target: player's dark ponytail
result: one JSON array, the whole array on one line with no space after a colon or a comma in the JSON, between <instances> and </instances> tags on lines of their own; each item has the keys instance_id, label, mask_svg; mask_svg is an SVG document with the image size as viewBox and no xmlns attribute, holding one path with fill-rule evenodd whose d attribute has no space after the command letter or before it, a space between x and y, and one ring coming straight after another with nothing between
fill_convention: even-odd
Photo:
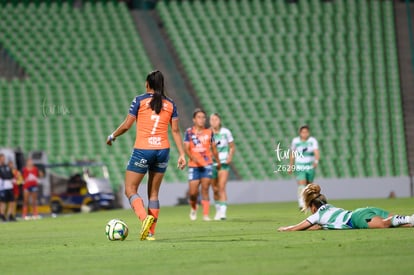
<instances>
[{"instance_id":1,"label":"player's dark ponytail","mask_svg":"<svg viewBox=\"0 0 414 275\"><path fill-rule=\"evenodd\" d=\"M165 99L164 88L164 80L163 76L161 72L157 70L152 72L148 74L146 80L150 89L153 89L154 91L153 97L150 103L150 105L151 109L155 111L156 115L160 113L162 108L162 101L164 97Z\"/></svg>"}]
</instances>

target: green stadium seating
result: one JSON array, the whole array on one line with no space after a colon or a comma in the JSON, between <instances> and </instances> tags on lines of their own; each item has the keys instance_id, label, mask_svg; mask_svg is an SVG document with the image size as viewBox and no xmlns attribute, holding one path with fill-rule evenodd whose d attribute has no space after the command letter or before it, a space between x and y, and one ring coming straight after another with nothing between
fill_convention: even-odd
<instances>
[{"instance_id":1,"label":"green stadium seating","mask_svg":"<svg viewBox=\"0 0 414 275\"><path fill-rule=\"evenodd\" d=\"M341 0L325 3L319 0L300 1L296 4L288 4L283 1L262 0L222 1L171 1L159 1L157 9L186 72L203 106L209 112L220 111L224 125L233 131L238 149L234 162L238 174L244 179L264 179L285 178L286 174L274 173L276 158L274 150L278 142L287 149L300 124L308 123L321 146L322 158L318 175L322 177L358 177L407 175L407 170L393 9L391 1ZM5 146L21 147L26 151L34 149L46 149L51 161L75 160L81 158L90 158L107 162L115 184L122 182L124 169L134 137L133 131L118 139L114 147L109 148L104 145L105 136L123 120L130 101L140 90L146 73L152 69L125 5L115 1L99 2L86 2L82 10L72 8L70 0L60 3L39 0L26 3L18 1L7 3L1 2L0 15L4 24L0 25L0 42L26 72L28 76L25 80L0 81L0 132L0 145ZM166 175L166 182L185 181L185 173L171 169ZM171 149L171 160L177 157L176 149Z\"/></svg>"},{"instance_id":2,"label":"green stadium seating","mask_svg":"<svg viewBox=\"0 0 414 275\"><path fill-rule=\"evenodd\" d=\"M235 167L243 179L264 179L285 178L287 174L273 173L275 141L287 148L301 123L309 123L313 134L320 141L322 158L318 175L322 177L362 177L407 175L407 169L396 44L392 1L339 0L326 3L319 0L300 1L296 4L288 4L284 1L261 0L253 1L177 1L159 1L157 9L169 36L204 108L209 113L219 111L222 115L224 125L232 130L239 150L234 160Z\"/></svg>"},{"instance_id":3,"label":"green stadium seating","mask_svg":"<svg viewBox=\"0 0 414 275\"><path fill-rule=\"evenodd\" d=\"M109 148L105 143L106 136L118 126L126 115L131 101L135 95L144 92L143 84L147 73L152 69L128 10L124 4L111 1L93 3L86 0L82 9L73 8L68 0L63 3L41 1L29 3L0 3L0 42L15 59L28 75L27 79L7 81L0 78L0 146L20 147L25 151L41 149L47 151L50 162L81 159L87 158L105 162L109 166L111 179L115 186L123 182L125 166L131 151L135 134L135 127L124 136L118 139L113 147ZM186 174L171 168L164 181L170 182L185 181ZM176 148L172 146L172 160L177 157Z\"/></svg>"}]
</instances>

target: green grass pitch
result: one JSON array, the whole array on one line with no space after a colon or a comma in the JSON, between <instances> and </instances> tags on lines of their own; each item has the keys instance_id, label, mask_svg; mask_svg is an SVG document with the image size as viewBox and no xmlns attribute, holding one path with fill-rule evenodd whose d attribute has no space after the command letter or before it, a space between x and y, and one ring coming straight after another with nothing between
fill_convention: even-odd
<instances>
[{"instance_id":1,"label":"green grass pitch","mask_svg":"<svg viewBox=\"0 0 414 275\"><path fill-rule=\"evenodd\" d=\"M375 230L323 231L299 232L276 232L278 226L292 224L300 221L307 216L297 210L296 202L243 205L230 205L228 212L229 220L220 222L189 221L189 207L162 207L155 241L140 241L138 237L139 225L132 211L127 210L104 211L88 214L77 214L39 220L0 224L0 274L239 274L412 274L414 270L414 228ZM331 201L334 205L348 209L366 206L376 206L401 214L414 214L414 199L401 199ZM106 222L113 218L123 219L129 226L129 237L124 241L111 242L107 240L104 233Z\"/></svg>"}]
</instances>

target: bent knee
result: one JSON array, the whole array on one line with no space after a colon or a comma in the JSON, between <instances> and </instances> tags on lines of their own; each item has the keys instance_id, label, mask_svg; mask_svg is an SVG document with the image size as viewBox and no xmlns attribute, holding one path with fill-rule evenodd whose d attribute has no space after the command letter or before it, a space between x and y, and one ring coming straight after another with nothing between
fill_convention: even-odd
<instances>
[{"instance_id":1,"label":"bent knee","mask_svg":"<svg viewBox=\"0 0 414 275\"><path fill-rule=\"evenodd\" d=\"M191 201L196 201L198 198L197 194L191 194L190 193L189 198Z\"/></svg>"}]
</instances>

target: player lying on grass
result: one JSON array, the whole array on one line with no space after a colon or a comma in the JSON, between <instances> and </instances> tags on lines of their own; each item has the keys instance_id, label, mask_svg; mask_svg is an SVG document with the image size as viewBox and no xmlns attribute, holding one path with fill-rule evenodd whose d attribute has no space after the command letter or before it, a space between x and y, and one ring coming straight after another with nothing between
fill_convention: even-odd
<instances>
[{"instance_id":1,"label":"player lying on grass","mask_svg":"<svg viewBox=\"0 0 414 275\"><path fill-rule=\"evenodd\" d=\"M305 205L304 210L310 209L313 214L298 224L279 228L278 231L295 231L306 230L329 229L372 229L396 227L414 227L414 215L408 216L394 215L385 210L373 207L359 208L353 211L350 211L339 208L327 203L327 199L321 192L320 186L316 184L310 184L303 190L302 195Z\"/></svg>"}]
</instances>

